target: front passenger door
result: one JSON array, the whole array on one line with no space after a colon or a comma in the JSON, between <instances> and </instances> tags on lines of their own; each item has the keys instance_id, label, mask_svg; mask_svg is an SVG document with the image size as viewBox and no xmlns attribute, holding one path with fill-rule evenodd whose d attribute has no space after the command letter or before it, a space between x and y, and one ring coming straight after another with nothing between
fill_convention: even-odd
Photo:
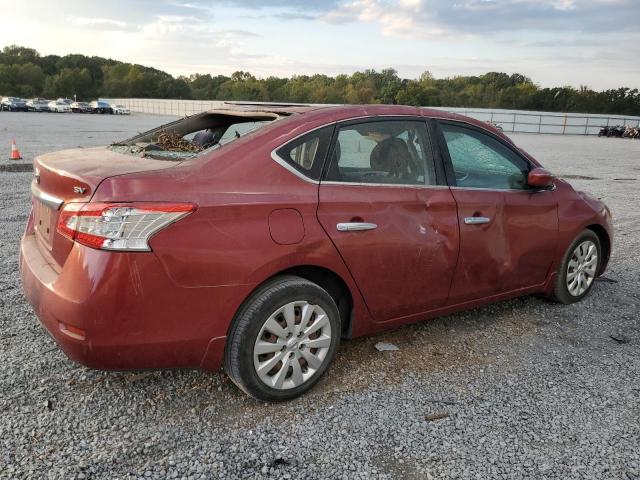
<instances>
[{"instance_id":1,"label":"front passenger door","mask_svg":"<svg viewBox=\"0 0 640 480\"><path fill-rule=\"evenodd\" d=\"M527 176L531 167L530 162L504 141L479 128L459 122L441 121L440 125L452 192L457 204L460 235L460 257L454 276L449 304L455 304L501 293L544 284L555 252L558 232L557 202L553 191L532 189L527 184Z\"/></svg>"}]
</instances>

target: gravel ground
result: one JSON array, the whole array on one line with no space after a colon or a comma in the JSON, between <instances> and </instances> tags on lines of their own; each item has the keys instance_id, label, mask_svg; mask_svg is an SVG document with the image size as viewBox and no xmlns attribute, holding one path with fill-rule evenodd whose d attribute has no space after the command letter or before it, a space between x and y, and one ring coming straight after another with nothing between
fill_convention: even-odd
<instances>
[{"instance_id":1,"label":"gravel ground","mask_svg":"<svg viewBox=\"0 0 640 480\"><path fill-rule=\"evenodd\" d=\"M574 185L605 199L614 213L616 232L615 251L608 274L582 303L562 307L531 296L501 303L371 337L343 342L336 362L324 380L306 397L277 406L260 403L243 396L225 376L198 371L167 371L110 373L88 370L67 360L40 326L21 295L17 263L18 242L28 211L29 174L0 172L0 478L473 478L640 479L640 343L638 295L640 290L639 227L640 140L517 135L514 139L556 173L573 178ZM13 136L35 152L79 144L99 144L160 123L162 119L139 116L125 117L65 116L73 135L57 127L52 115L29 114L28 131L3 126L6 114L0 114L0 145ZM379 353L373 345L380 341L395 343L400 351Z\"/></svg>"},{"instance_id":2,"label":"gravel ground","mask_svg":"<svg viewBox=\"0 0 640 480\"><path fill-rule=\"evenodd\" d=\"M104 145L130 137L136 133L148 130L154 127L170 121L175 117L146 115L131 115L127 116L111 115L5 112L0 112L0 169L16 163L8 161L11 149L11 141L15 139L23 159L23 163L30 163L34 156L48 152L81 146L95 146Z\"/></svg>"}]
</instances>

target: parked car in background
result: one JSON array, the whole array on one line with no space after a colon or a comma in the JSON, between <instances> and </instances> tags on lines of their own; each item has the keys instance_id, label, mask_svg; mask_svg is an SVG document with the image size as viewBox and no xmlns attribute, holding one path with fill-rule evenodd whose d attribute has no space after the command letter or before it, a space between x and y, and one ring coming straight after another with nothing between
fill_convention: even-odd
<instances>
[{"instance_id":1,"label":"parked car in background","mask_svg":"<svg viewBox=\"0 0 640 480\"><path fill-rule=\"evenodd\" d=\"M110 104L107 104L109 103L97 100L95 101L90 102L91 109L91 113L104 114L113 114L113 110Z\"/></svg>"},{"instance_id":2,"label":"parked car in background","mask_svg":"<svg viewBox=\"0 0 640 480\"><path fill-rule=\"evenodd\" d=\"M73 149L34 158L33 205L21 243L21 274L24 293L44 326L69 357L92 368L123 369L198 367L216 371L222 367L242 390L263 401L283 401L305 393L319 380L333 360L341 338L356 337L517 296L540 294L566 305L583 299L606 269L612 246L612 215L604 203L551 174L500 131L478 120L437 110L391 105L319 107L233 105L180 119L108 147ZM211 148L196 148L185 137L207 128L218 140ZM258 128L243 135L239 126L252 123Z\"/></svg>"},{"instance_id":3,"label":"parked car in background","mask_svg":"<svg viewBox=\"0 0 640 480\"><path fill-rule=\"evenodd\" d=\"M52 112L59 113L67 113L71 112L71 108L70 105L65 102L58 100L53 100L48 103L49 110Z\"/></svg>"},{"instance_id":4,"label":"parked car in background","mask_svg":"<svg viewBox=\"0 0 640 480\"><path fill-rule=\"evenodd\" d=\"M92 108L90 104L86 102L76 102L78 101L71 103L70 107L73 113L90 113L92 112Z\"/></svg>"},{"instance_id":5,"label":"parked car in background","mask_svg":"<svg viewBox=\"0 0 640 480\"><path fill-rule=\"evenodd\" d=\"M65 103L69 105L70 105L75 101L67 98L58 98L57 101L60 102Z\"/></svg>"},{"instance_id":6,"label":"parked car in background","mask_svg":"<svg viewBox=\"0 0 640 480\"><path fill-rule=\"evenodd\" d=\"M50 101L45 99L38 98L34 98L26 102L27 107L29 111L40 112L50 112L48 105Z\"/></svg>"},{"instance_id":7,"label":"parked car in background","mask_svg":"<svg viewBox=\"0 0 640 480\"><path fill-rule=\"evenodd\" d=\"M2 110L13 111L28 111L28 108L26 104L25 100L17 97L3 97L0 103L0 107Z\"/></svg>"},{"instance_id":8,"label":"parked car in background","mask_svg":"<svg viewBox=\"0 0 640 480\"><path fill-rule=\"evenodd\" d=\"M128 115L130 114L130 110L126 107L122 105L120 105L112 104L111 107L113 111L114 114Z\"/></svg>"}]
</instances>

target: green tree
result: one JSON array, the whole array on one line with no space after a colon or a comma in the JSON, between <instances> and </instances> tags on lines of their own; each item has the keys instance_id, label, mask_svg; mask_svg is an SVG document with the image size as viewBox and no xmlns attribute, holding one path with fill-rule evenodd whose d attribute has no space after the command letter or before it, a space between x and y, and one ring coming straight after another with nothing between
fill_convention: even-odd
<instances>
[{"instance_id":1,"label":"green tree","mask_svg":"<svg viewBox=\"0 0 640 480\"><path fill-rule=\"evenodd\" d=\"M395 69L387 68L380 71L369 69L349 75L296 75L286 78L271 76L265 79L257 78L249 72L239 70L230 75L194 74L188 77L174 77L165 72L152 68L99 57L73 54L63 56L53 55L41 56L35 49L10 44L0 50L0 94L16 96L76 97L82 101L102 97L181 98L308 103L396 103L412 105L490 108L502 108L640 115L640 94L637 88L624 87L597 92L585 86L578 89L570 87L541 88L526 76L519 73L491 72L477 76L457 76L446 78L436 78L427 70L416 79L401 79Z\"/></svg>"}]
</instances>

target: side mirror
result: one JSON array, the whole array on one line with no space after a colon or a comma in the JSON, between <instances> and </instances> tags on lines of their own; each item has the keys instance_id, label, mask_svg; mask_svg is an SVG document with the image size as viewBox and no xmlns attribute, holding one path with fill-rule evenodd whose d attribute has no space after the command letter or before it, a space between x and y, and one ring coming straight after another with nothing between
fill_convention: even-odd
<instances>
[{"instance_id":1,"label":"side mirror","mask_svg":"<svg viewBox=\"0 0 640 480\"><path fill-rule=\"evenodd\" d=\"M528 175L527 182L529 186L536 188L543 189L553 187L555 178L549 171L545 169L540 167L536 167L531 170Z\"/></svg>"}]
</instances>

